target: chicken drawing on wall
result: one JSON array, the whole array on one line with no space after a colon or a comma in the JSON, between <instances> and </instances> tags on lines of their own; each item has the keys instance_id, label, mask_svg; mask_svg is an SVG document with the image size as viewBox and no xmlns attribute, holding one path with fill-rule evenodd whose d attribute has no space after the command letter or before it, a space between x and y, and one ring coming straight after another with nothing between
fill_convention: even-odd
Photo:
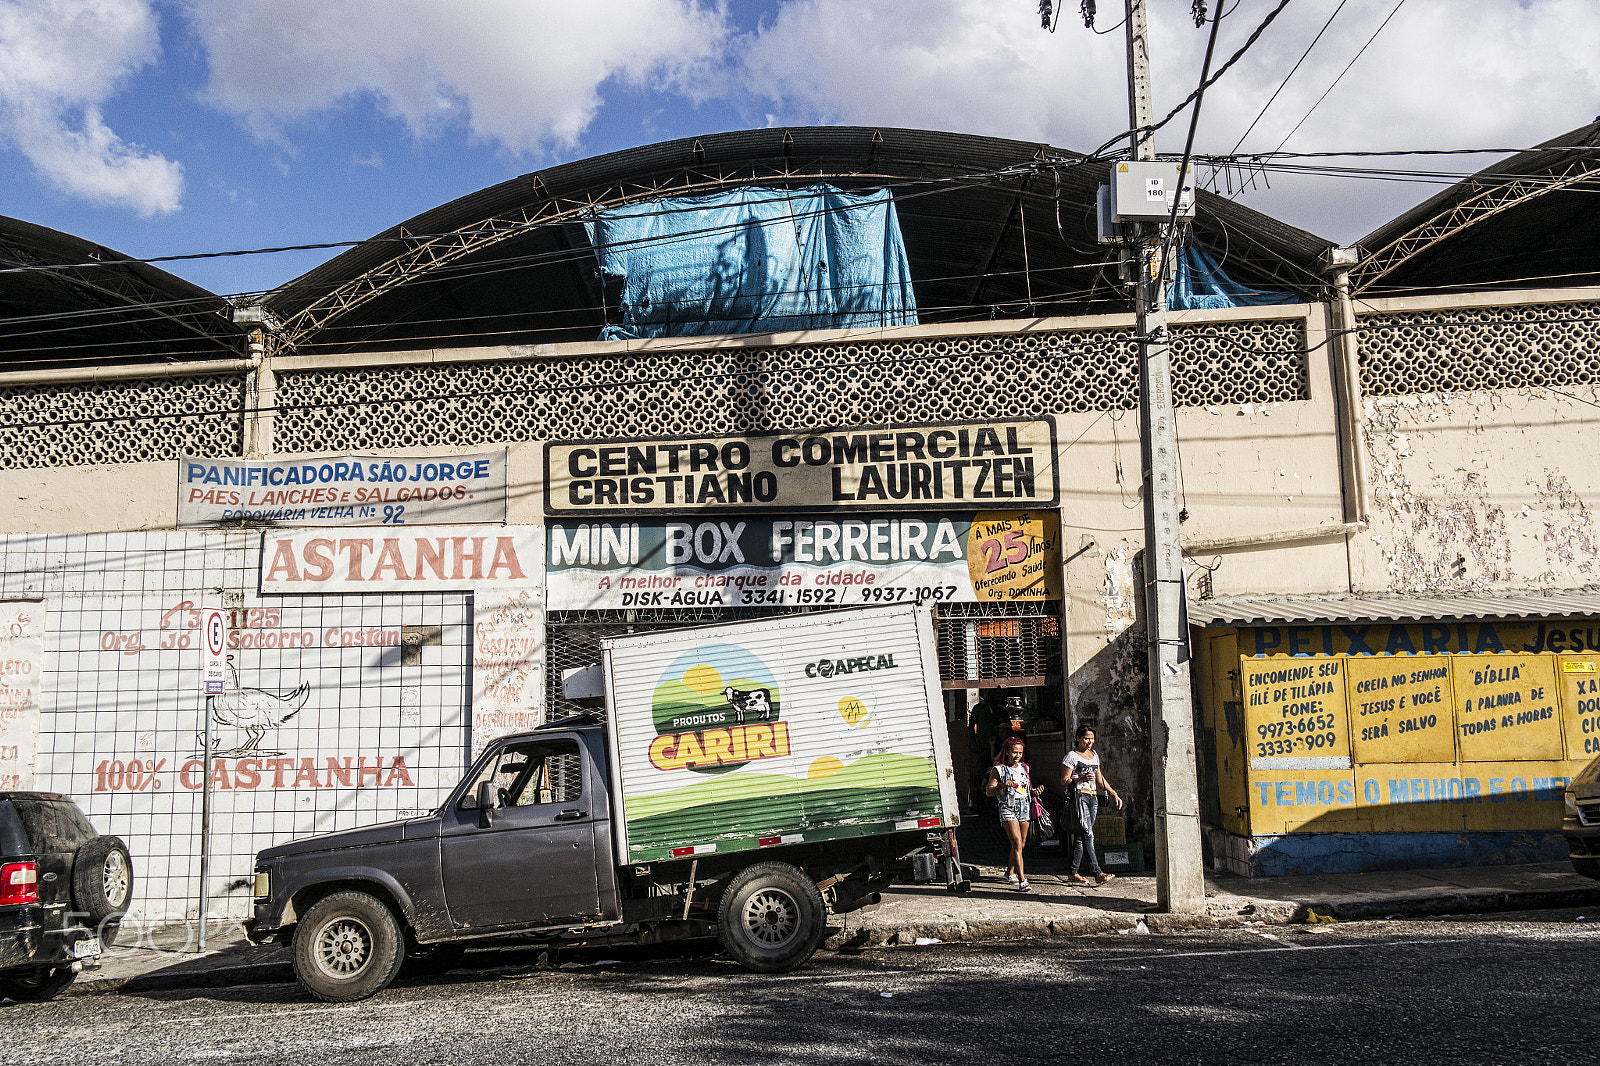
<instances>
[{"instance_id":1,"label":"chicken drawing on wall","mask_svg":"<svg viewBox=\"0 0 1600 1066\"><path fill-rule=\"evenodd\" d=\"M281 756L286 752L261 750L261 744L268 731L276 728L295 716L304 708L311 691L310 682L304 682L289 692L242 686L233 656L229 654L222 695L216 697L213 707L213 723L243 732L243 742L223 750L220 732L214 732L212 738L212 755L216 758L261 757ZM204 732L197 734L197 751L203 751L205 744Z\"/></svg>"}]
</instances>

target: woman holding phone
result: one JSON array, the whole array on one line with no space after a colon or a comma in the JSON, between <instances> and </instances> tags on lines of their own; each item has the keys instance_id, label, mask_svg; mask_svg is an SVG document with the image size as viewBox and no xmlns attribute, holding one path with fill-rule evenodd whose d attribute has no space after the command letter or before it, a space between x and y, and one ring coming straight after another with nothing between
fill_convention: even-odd
<instances>
[{"instance_id":1,"label":"woman holding phone","mask_svg":"<svg viewBox=\"0 0 1600 1066\"><path fill-rule=\"evenodd\" d=\"M1102 885L1116 877L1100 869L1094 846L1093 825L1098 815L1099 793L1102 789L1111 797L1119 811L1123 808L1123 801L1106 779L1101 769L1099 754L1094 750L1095 732L1089 725L1081 725L1076 732L1074 749L1063 758L1061 784L1068 792L1075 820L1073 849L1069 866L1069 883L1086 884L1090 881L1080 873L1081 859L1086 852L1096 885Z\"/></svg>"}]
</instances>

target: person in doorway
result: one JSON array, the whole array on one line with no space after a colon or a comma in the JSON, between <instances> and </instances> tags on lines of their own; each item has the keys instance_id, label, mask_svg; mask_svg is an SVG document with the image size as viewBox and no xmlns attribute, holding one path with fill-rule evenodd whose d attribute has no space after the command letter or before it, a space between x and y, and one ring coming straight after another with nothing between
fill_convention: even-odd
<instances>
[{"instance_id":1,"label":"person in doorway","mask_svg":"<svg viewBox=\"0 0 1600 1066\"><path fill-rule=\"evenodd\" d=\"M1035 797L1043 791L1043 786L1033 786L1028 765L1023 761L1024 741L1014 737L1003 744L999 760L992 767L985 786L985 794L997 799L999 821L1005 834L1010 851L1005 878L1020 891L1030 891L1031 887L1024 872L1023 855Z\"/></svg>"},{"instance_id":2,"label":"person in doorway","mask_svg":"<svg viewBox=\"0 0 1600 1066\"><path fill-rule=\"evenodd\" d=\"M1086 854L1097 885L1103 885L1115 877L1100 868L1094 845L1093 826L1098 815L1099 793L1102 789L1111 797L1119 811L1123 808L1123 801L1106 779L1102 771L1099 755L1095 750L1095 732L1089 725L1082 725L1076 731L1074 749L1063 758L1061 783L1069 795L1074 819L1073 834L1074 839L1069 868L1069 883L1088 884L1090 879L1080 873L1082 858Z\"/></svg>"}]
</instances>

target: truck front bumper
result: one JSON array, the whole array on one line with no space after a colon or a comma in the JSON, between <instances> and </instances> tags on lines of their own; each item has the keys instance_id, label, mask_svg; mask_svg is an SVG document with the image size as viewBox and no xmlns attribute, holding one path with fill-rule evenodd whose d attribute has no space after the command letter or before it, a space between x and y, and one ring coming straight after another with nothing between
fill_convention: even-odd
<instances>
[{"instance_id":1,"label":"truck front bumper","mask_svg":"<svg viewBox=\"0 0 1600 1066\"><path fill-rule=\"evenodd\" d=\"M254 915L244 923L247 938L254 944L262 944L274 938L283 930L278 918L279 910L271 899L257 899L254 904Z\"/></svg>"}]
</instances>

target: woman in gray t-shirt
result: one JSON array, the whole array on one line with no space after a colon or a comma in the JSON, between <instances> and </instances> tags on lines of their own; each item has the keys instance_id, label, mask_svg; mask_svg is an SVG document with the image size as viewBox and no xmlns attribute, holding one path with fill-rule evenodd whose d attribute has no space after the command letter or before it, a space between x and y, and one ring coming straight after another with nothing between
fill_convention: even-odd
<instances>
[{"instance_id":1,"label":"woman in gray t-shirt","mask_svg":"<svg viewBox=\"0 0 1600 1066\"><path fill-rule=\"evenodd\" d=\"M1033 786L1027 764L1022 759L1024 744L1020 738L1012 737L1004 743L1000 760L992 767L985 786L985 795L996 797L999 820L1011 848L1005 877L1020 891L1032 890L1023 868L1023 848L1031 819L1034 797L1043 791L1043 786Z\"/></svg>"},{"instance_id":2,"label":"woman in gray t-shirt","mask_svg":"<svg viewBox=\"0 0 1600 1066\"><path fill-rule=\"evenodd\" d=\"M1063 759L1061 782L1068 792L1074 826L1073 831L1074 842L1069 865L1069 884L1087 884L1089 880L1080 873L1082 859L1086 856L1096 884L1104 884L1116 877L1100 868L1095 850L1093 826L1098 814L1098 795L1103 789L1113 800L1118 810L1123 809L1123 801L1105 778L1098 753L1094 750L1095 740L1094 730L1086 724L1076 731L1075 746Z\"/></svg>"}]
</instances>

